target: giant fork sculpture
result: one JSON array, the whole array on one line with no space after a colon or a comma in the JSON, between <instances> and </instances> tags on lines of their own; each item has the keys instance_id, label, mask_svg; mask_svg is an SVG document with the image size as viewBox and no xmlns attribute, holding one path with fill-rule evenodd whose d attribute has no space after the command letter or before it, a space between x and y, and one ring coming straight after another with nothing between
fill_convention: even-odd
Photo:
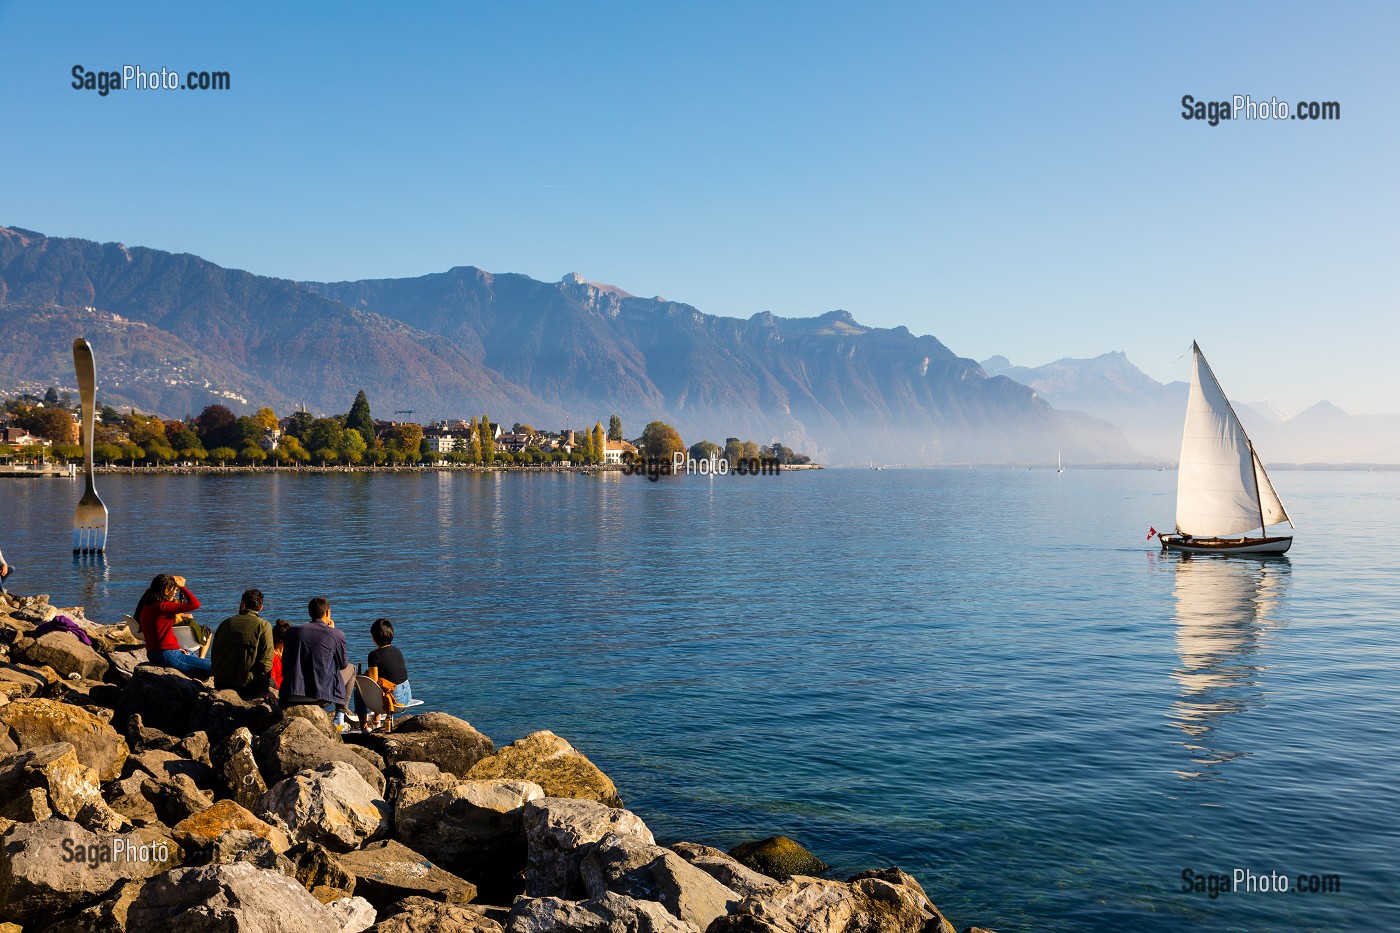
<instances>
[{"instance_id":1,"label":"giant fork sculpture","mask_svg":"<svg viewBox=\"0 0 1400 933\"><path fill-rule=\"evenodd\" d=\"M108 527L108 510L96 493L94 483L94 437L96 380L92 347L84 338L77 338L73 345L73 354L82 410L82 438L85 460L85 490L75 509L73 537L73 552L78 553L100 553L104 551Z\"/></svg>"}]
</instances>

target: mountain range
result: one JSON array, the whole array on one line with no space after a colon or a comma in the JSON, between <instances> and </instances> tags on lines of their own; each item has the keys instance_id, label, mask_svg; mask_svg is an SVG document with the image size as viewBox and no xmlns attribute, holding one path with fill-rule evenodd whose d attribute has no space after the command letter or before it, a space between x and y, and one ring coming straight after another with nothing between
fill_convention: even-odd
<instances>
[{"instance_id":1,"label":"mountain range","mask_svg":"<svg viewBox=\"0 0 1400 933\"><path fill-rule=\"evenodd\" d=\"M1001 375L1031 387L1055 408L1075 409L1121 426L1130 444L1149 459L1171 462L1177 459L1189 385L1179 381L1162 384L1143 373L1119 351L1088 359L1063 359L1037 367L1014 366L1005 356L993 356L980 364L989 375ZM1243 425L1267 463L1400 463L1400 414L1353 415L1324 400L1294 415L1267 399L1248 402L1231 400Z\"/></svg>"},{"instance_id":2,"label":"mountain range","mask_svg":"<svg viewBox=\"0 0 1400 933\"><path fill-rule=\"evenodd\" d=\"M654 418L673 423L687 442L731 436L785 444L831 463L1046 462L1059 451L1071 462L1120 462L1138 459L1119 429L1098 417L1054 408L1032 388L957 356L934 337L863 325L844 310L801 319L760 312L747 319L719 317L664 298L642 298L571 275L556 283L462 267L414 278L328 283L290 281L224 268L195 256L0 227L0 309L5 313L7 340L0 344L0 390L71 384L70 341L80 334L95 345L102 399L178 418L217 400L238 411L268 403L281 413L298 406L329 413L346 411L357 389L365 388L380 418L402 414L419 421L486 413L504 422L583 426L619 413L630 436Z\"/></svg>"}]
</instances>

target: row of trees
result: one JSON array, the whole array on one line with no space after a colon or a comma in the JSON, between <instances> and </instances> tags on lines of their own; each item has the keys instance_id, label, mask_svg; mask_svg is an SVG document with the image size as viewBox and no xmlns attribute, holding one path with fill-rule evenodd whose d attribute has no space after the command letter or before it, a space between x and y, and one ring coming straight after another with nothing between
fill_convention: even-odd
<instances>
[{"instance_id":1,"label":"row of trees","mask_svg":"<svg viewBox=\"0 0 1400 933\"><path fill-rule=\"evenodd\" d=\"M396 424L377 433L366 393L361 389L345 415L316 417L304 411L292 414L275 443L268 442L280 421L271 407L262 407L251 415L237 416L224 405L209 405L197 416L171 421L133 411L127 415L103 405L94 433L94 457L101 463L130 462L158 465L174 462L206 462L246 464L395 465L440 461L469 465L522 464L602 464L606 441L623 441L623 424L617 415L611 416L606 433L601 422L577 434L571 452L532 446L517 453L496 449L494 424L487 415L471 419L465 436L456 438L452 451L437 452L418 424ZM83 459L70 396L50 387L42 400L28 395L5 403L17 426L52 443L51 454L64 461ZM689 447L689 456L699 459L722 457L734 464L738 459L774 455L785 463L808 462L780 444L761 449L754 442L728 438L724 447L705 440ZM640 455L670 460L675 452L688 452L675 428L655 420L646 426L639 441ZM515 423L513 433L535 434L531 425Z\"/></svg>"}]
</instances>

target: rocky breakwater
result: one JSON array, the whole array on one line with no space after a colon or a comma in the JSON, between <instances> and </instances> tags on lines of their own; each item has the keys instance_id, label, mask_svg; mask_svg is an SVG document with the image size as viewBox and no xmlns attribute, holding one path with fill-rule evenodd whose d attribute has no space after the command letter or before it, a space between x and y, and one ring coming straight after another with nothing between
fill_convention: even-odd
<instances>
[{"instance_id":1,"label":"rocky breakwater","mask_svg":"<svg viewBox=\"0 0 1400 933\"><path fill-rule=\"evenodd\" d=\"M125 627L90 623L79 609L55 610L45 597L0 597L0 932L95 933L99 931L383 933L563 933L955 933L953 928L910 875L891 867L835 881L805 849L780 836L728 852L694 843L659 844L640 816L626 809L612 781L563 738L541 731L500 749L467 722L436 711L402 719L392 733L336 733L320 709L279 710L146 662L142 649ZM60 611L89 634L90 646L70 632L31 634Z\"/></svg>"}]
</instances>

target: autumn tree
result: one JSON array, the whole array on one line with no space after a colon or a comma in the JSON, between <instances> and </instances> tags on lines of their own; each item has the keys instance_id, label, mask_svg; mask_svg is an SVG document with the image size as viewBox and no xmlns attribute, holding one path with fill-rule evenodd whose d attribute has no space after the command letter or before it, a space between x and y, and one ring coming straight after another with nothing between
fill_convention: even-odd
<instances>
[{"instance_id":1,"label":"autumn tree","mask_svg":"<svg viewBox=\"0 0 1400 933\"><path fill-rule=\"evenodd\" d=\"M55 444L74 443L77 439L78 431L70 413L57 408L31 408L16 419L16 423L25 430L34 435L48 440Z\"/></svg>"},{"instance_id":2,"label":"autumn tree","mask_svg":"<svg viewBox=\"0 0 1400 933\"><path fill-rule=\"evenodd\" d=\"M716 444L707 440L703 440L690 447L688 453L689 457L698 461L703 460L720 459L722 452L721 448Z\"/></svg>"},{"instance_id":3,"label":"autumn tree","mask_svg":"<svg viewBox=\"0 0 1400 933\"><path fill-rule=\"evenodd\" d=\"M384 442L386 447L392 452L397 452L403 455L405 459L417 459L423 438L423 429L419 424L401 423L393 426L385 431ZM409 458L409 454L414 455Z\"/></svg>"},{"instance_id":4,"label":"autumn tree","mask_svg":"<svg viewBox=\"0 0 1400 933\"><path fill-rule=\"evenodd\" d=\"M673 427L663 421L653 421L646 426L641 437L641 449L644 456L670 461L675 453L684 452L686 448L679 435Z\"/></svg>"},{"instance_id":5,"label":"autumn tree","mask_svg":"<svg viewBox=\"0 0 1400 933\"><path fill-rule=\"evenodd\" d=\"M600 464L604 462L605 456L605 437L603 427L599 421L591 432L592 462L596 464Z\"/></svg>"},{"instance_id":6,"label":"autumn tree","mask_svg":"<svg viewBox=\"0 0 1400 933\"><path fill-rule=\"evenodd\" d=\"M258 409L252 417L263 430L268 431L277 429L279 426L279 420L275 412L272 408L264 406Z\"/></svg>"},{"instance_id":7,"label":"autumn tree","mask_svg":"<svg viewBox=\"0 0 1400 933\"><path fill-rule=\"evenodd\" d=\"M493 427L487 415L483 415L479 424L478 431L480 442L480 462L489 466L495 459L495 447L493 433Z\"/></svg>"}]
</instances>

